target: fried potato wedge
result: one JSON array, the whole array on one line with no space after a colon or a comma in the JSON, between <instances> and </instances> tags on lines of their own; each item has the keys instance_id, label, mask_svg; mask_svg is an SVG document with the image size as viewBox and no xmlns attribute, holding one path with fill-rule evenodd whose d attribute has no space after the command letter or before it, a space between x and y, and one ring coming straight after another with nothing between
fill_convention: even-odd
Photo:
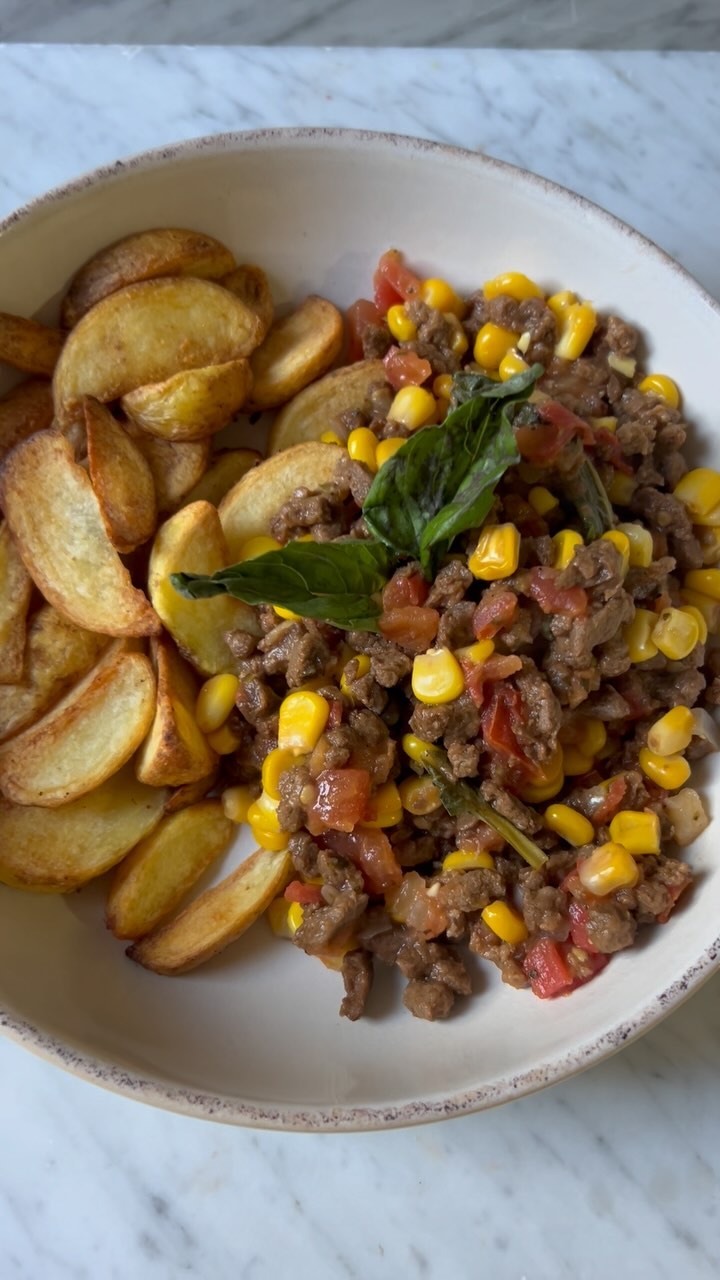
<instances>
[{"instance_id":1,"label":"fried potato wedge","mask_svg":"<svg viewBox=\"0 0 720 1280\"><path fill-rule=\"evenodd\" d=\"M174 975L194 969L220 952L249 928L284 887L293 866L288 852L272 852L261 848L252 855L218 885L202 894L173 920L156 932L129 948L128 955L138 963L159 974Z\"/></svg>"},{"instance_id":2,"label":"fried potato wedge","mask_svg":"<svg viewBox=\"0 0 720 1280\"><path fill-rule=\"evenodd\" d=\"M220 769L217 767L204 778L199 779L195 782L185 784L172 792L165 804L164 813L171 814L201 801L215 785Z\"/></svg>"},{"instance_id":3,"label":"fried potato wedge","mask_svg":"<svg viewBox=\"0 0 720 1280\"><path fill-rule=\"evenodd\" d=\"M154 533L157 521L157 508L154 483L150 466L140 449L106 407L96 400L87 397L83 404L86 430L88 465L91 482L100 505L101 515L111 542L118 552L128 553L149 539Z\"/></svg>"},{"instance_id":4,"label":"fried potato wedge","mask_svg":"<svg viewBox=\"0 0 720 1280\"><path fill-rule=\"evenodd\" d=\"M72 892L118 863L130 849L151 832L161 818L167 794L166 790L146 787L137 781L131 766L127 766L96 789L58 809L21 805L0 798L0 883L16 888L57 893Z\"/></svg>"},{"instance_id":5,"label":"fried potato wedge","mask_svg":"<svg viewBox=\"0 0 720 1280\"><path fill-rule=\"evenodd\" d=\"M41 379L29 379L16 385L0 398L0 460L17 444L36 432L47 429L51 426L54 411L51 386L49 382Z\"/></svg>"},{"instance_id":6,"label":"fried potato wedge","mask_svg":"<svg viewBox=\"0 0 720 1280\"><path fill-rule=\"evenodd\" d=\"M194 276L211 279L220 277L233 270L235 260L229 249L212 237L200 232L178 228L158 228L132 234L98 251L74 276L62 306L62 324L70 329L100 300L126 286L158 277L169 276Z\"/></svg>"},{"instance_id":7,"label":"fried potato wedge","mask_svg":"<svg viewBox=\"0 0 720 1280\"><path fill-rule=\"evenodd\" d=\"M343 322L341 314L334 305L322 297L311 295L292 313L274 324L261 344L251 358L253 385L249 406L252 410L273 408L285 403L311 382L326 372L340 353L343 340Z\"/></svg>"},{"instance_id":8,"label":"fried potato wedge","mask_svg":"<svg viewBox=\"0 0 720 1280\"><path fill-rule=\"evenodd\" d=\"M258 451L250 449L224 450L216 454L204 476L184 498L183 505L198 501L208 501L217 506L232 487L253 467L262 461L262 456Z\"/></svg>"},{"instance_id":9,"label":"fried potato wedge","mask_svg":"<svg viewBox=\"0 0 720 1280\"><path fill-rule=\"evenodd\" d=\"M187 495L204 477L210 456L212 442L208 439L191 442L163 440L147 434L132 424L132 437L148 463L153 479L158 509L162 513L175 511Z\"/></svg>"},{"instance_id":10,"label":"fried potato wedge","mask_svg":"<svg viewBox=\"0 0 720 1280\"><path fill-rule=\"evenodd\" d=\"M256 615L250 607L225 595L203 600L188 600L175 591L169 580L170 574L182 571L208 574L228 565L228 552L216 508L206 502L198 502L185 507L163 523L157 532L151 553L148 578L150 595L158 614L182 653L202 675L210 675L233 669L233 660L225 639L225 632L237 629L259 633Z\"/></svg>"},{"instance_id":11,"label":"fried potato wedge","mask_svg":"<svg viewBox=\"0 0 720 1280\"><path fill-rule=\"evenodd\" d=\"M270 432L269 453L273 454L296 444L319 439L323 432L333 429L336 419L343 413L354 410L363 411L368 409L371 392L388 385L382 360L366 360L333 371L303 389L278 412Z\"/></svg>"},{"instance_id":12,"label":"fried potato wedge","mask_svg":"<svg viewBox=\"0 0 720 1280\"><path fill-rule=\"evenodd\" d=\"M55 368L65 340L65 335L61 330L50 327L40 322L0 311L0 360L23 372L51 377Z\"/></svg>"},{"instance_id":13,"label":"fried potato wedge","mask_svg":"<svg viewBox=\"0 0 720 1280\"><path fill-rule=\"evenodd\" d=\"M19 683L0 686L0 744L36 721L74 684L87 673L110 642L108 637L78 627L60 614L50 605L43 605L33 618L27 632L24 669Z\"/></svg>"},{"instance_id":14,"label":"fried potato wedge","mask_svg":"<svg viewBox=\"0 0 720 1280\"><path fill-rule=\"evenodd\" d=\"M107 535L98 500L86 471L74 461L71 444L56 431L43 431L32 436L14 449L0 469L0 502L26 568L48 602L80 627L111 635L143 635L157 633L161 625L143 592L136 588Z\"/></svg>"},{"instance_id":15,"label":"fried potato wedge","mask_svg":"<svg viewBox=\"0 0 720 1280\"><path fill-rule=\"evenodd\" d=\"M262 534L269 534L271 520L296 489L302 487L314 490L331 483L338 462L345 452L337 446L316 442L295 445L281 453L276 453L248 472L227 494L218 507L220 520L228 546L231 564L238 559L241 546L250 538Z\"/></svg>"},{"instance_id":16,"label":"fried potato wedge","mask_svg":"<svg viewBox=\"0 0 720 1280\"><path fill-rule=\"evenodd\" d=\"M53 386L56 418L62 429L72 423L79 399L86 395L107 403L139 387L165 380L182 371L248 357L258 344L261 328L259 318L231 292L208 280L188 276L154 279L131 285L105 297L83 317L69 335L56 368Z\"/></svg>"},{"instance_id":17,"label":"fried potato wedge","mask_svg":"<svg viewBox=\"0 0 720 1280\"><path fill-rule=\"evenodd\" d=\"M13 684L20 680L23 674L26 633L26 619L32 592L32 583L12 539L8 526L3 522L0 526L0 685Z\"/></svg>"},{"instance_id":18,"label":"fried potato wedge","mask_svg":"<svg viewBox=\"0 0 720 1280\"><path fill-rule=\"evenodd\" d=\"M178 787L204 778L210 774L217 762L217 758L197 724L195 717L195 706L198 683L191 669L176 652L171 642L158 641L153 643L153 654L157 677L157 703L152 727L137 756L136 771L139 780L149 785Z\"/></svg>"},{"instance_id":19,"label":"fried potato wedge","mask_svg":"<svg viewBox=\"0 0 720 1280\"><path fill-rule=\"evenodd\" d=\"M144 739L151 726L155 705L155 679L150 662L144 654L130 650L128 641L117 641L92 670L43 717L0 749L0 789L7 798L19 804L53 807L65 804L94 789L122 767Z\"/></svg>"},{"instance_id":20,"label":"fried potato wedge","mask_svg":"<svg viewBox=\"0 0 720 1280\"><path fill-rule=\"evenodd\" d=\"M139 387L122 398L121 405L128 417L143 430L162 439L176 441L198 440L214 434L229 423L247 399L252 382L249 362L243 358L220 364L181 372L162 382Z\"/></svg>"},{"instance_id":21,"label":"fried potato wedge","mask_svg":"<svg viewBox=\"0 0 720 1280\"><path fill-rule=\"evenodd\" d=\"M211 865L230 845L236 830L235 826L224 814L219 800L201 802L164 818L117 868L109 892L106 910L106 924L115 936L122 939L139 939L149 933L178 906L189 891Z\"/></svg>"},{"instance_id":22,"label":"fried potato wedge","mask_svg":"<svg viewBox=\"0 0 720 1280\"><path fill-rule=\"evenodd\" d=\"M236 295L252 310L256 313L261 323L261 342L265 337L274 319L274 305L268 280L264 271L255 265L243 264L221 279L220 283Z\"/></svg>"}]
</instances>

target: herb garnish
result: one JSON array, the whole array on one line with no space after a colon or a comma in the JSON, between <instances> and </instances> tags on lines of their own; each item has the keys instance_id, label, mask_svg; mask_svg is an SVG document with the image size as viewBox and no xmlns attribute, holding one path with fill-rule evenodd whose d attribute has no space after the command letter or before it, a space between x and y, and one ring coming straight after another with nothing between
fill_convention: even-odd
<instances>
[{"instance_id":1,"label":"herb garnish","mask_svg":"<svg viewBox=\"0 0 720 1280\"><path fill-rule=\"evenodd\" d=\"M606 532L614 528L614 516L609 497L593 463L586 457L579 470L566 484L566 495L576 508L587 541L598 539Z\"/></svg>"}]
</instances>

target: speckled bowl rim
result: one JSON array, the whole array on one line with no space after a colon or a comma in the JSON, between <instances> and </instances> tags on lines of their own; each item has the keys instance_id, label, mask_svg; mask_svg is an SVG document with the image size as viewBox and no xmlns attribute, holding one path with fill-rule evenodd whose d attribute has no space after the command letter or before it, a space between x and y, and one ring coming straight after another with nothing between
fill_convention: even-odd
<instances>
[{"instance_id":1,"label":"speckled bowl rim","mask_svg":"<svg viewBox=\"0 0 720 1280\"><path fill-rule=\"evenodd\" d=\"M647 1032L678 1007L720 969L720 936L667 988L648 1001L631 1019L618 1023L607 1032L529 1070L468 1091L385 1106L327 1106L259 1105L222 1095L165 1084L139 1072L130 1071L78 1049L0 1007L0 1028L9 1038L40 1057L85 1080L114 1092L173 1112L229 1124L274 1130L354 1132L395 1128L461 1116L493 1107L560 1082L606 1059ZM563 199L574 212L589 215L625 236L675 274L679 280L720 317L720 304L679 264L650 240L593 202L534 173L480 153L442 143L397 134L339 128L299 127L221 133L163 146L97 168L30 201L0 221L0 235L35 212L107 180L162 165L197 152L239 152L271 147L327 145L404 151L411 154L441 153L469 166L505 173L516 181Z\"/></svg>"}]
</instances>

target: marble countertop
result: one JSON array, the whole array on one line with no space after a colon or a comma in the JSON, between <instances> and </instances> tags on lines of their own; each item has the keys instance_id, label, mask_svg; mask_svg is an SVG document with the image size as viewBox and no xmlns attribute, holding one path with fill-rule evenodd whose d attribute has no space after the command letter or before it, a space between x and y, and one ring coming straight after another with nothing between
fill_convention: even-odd
<instances>
[{"instance_id":1,"label":"marble countertop","mask_svg":"<svg viewBox=\"0 0 720 1280\"><path fill-rule=\"evenodd\" d=\"M419 1130L352 1136L282 1135L230 1129L150 1110L72 1078L0 1041L0 1280L174 1280L183 1274L206 1280L262 1280L289 1272L319 1280L492 1275L499 1280L659 1280L678 1276L712 1280L720 1273L720 1158L717 1141L717 1075L720 1062L720 979L716 979L662 1025L617 1057L572 1081L499 1110ZM519 163L592 197L654 238L720 297L717 212L720 202L720 54L621 54L251 49L0 46L0 217L34 194L104 161L164 142L217 131L270 125L331 124L392 130L451 141Z\"/></svg>"}]
</instances>

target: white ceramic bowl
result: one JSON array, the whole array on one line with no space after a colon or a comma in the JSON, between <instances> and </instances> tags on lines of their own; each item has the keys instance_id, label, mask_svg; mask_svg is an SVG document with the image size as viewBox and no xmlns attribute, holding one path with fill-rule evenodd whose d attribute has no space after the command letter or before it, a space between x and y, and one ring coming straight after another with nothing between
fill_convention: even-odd
<instances>
[{"instance_id":1,"label":"white ceramic bowl","mask_svg":"<svg viewBox=\"0 0 720 1280\"><path fill-rule=\"evenodd\" d=\"M338 1017L341 978L271 937L262 923L215 961L180 979L156 977L132 964L104 928L101 885L65 899L0 890L0 1024L12 1037L63 1067L140 1100L217 1120L277 1128L362 1129L400 1125L469 1112L520 1096L599 1061L656 1023L720 966L720 860L716 857L717 830L713 825L688 855L698 875L693 894L666 926L650 932L640 946L617 956L602 977L567 998L546 1003L502 985L489 965L476 969L476 994L446 1023L415 1021L401 1006L398 989L387 974L370 1016L353 1025ZM280 303L317 291L343 305L368 292L373 265L385 247L400 246L414 265L470 289L501 270L520 269L551 287L569 287L645 327L652 367L670 372L682 386L688 418L697 426L697 454L716 457L717 374L709 354L720 347L720 311L694 281L656 247L601 210L550 183L479 155L405 138L338 131L290 130L220 136L172 147L98 171L18 211L0 227L0 307L47 316L74 269L96 249L130 231L163 224L198 227L226 241L242 261L257 261L268 270ZM708 794L711 768L699 773Z\"/></svg>"}]
</instances>

